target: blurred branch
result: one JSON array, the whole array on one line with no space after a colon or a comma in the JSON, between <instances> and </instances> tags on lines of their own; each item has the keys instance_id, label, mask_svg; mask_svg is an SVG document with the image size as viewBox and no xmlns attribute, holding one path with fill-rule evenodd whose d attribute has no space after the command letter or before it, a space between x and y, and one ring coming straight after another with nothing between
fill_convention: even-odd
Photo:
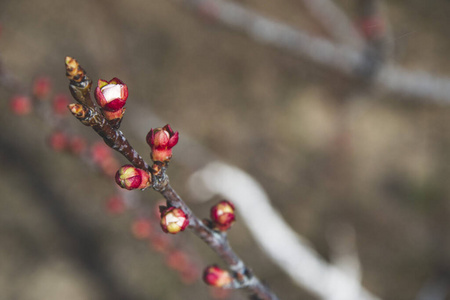
<instances>
[{"instance_id":1,"label":"blurred branch","mask_svg":"<svg viewBox=\"0 0 450 300\"><path fill-rule=\"evenodd\" d=\"M271 205L268 196L260 185L246 173L236 168L220 162L212 162L201 170L193 174L189 182L190 189L194 197L205 201L217 193L233 201L240 211L253 211L243 218L256 241L274 262L284 270L295 282L322 299L331 300L374 300L379 299L363 288L357 278L350 277L335 266L327 263L308 245L306 241L295 233Z\"/></svg>"},{"instance_id":2,"label":"blurred branch","mask_svg":"<svg viewBox=\"0 0 450 300\"><path fill-rule=\"evenodd\" d=\"M450 104L450 78L435 76L425 72L412 72L394 64L380 65L378 56L367 50L358 51L347 45L337 44L325 39L311 36L305 32L282 23L266 18L251 10L231 2L220 0L182 0L181 2L188 6L197 13L239 31L244 32L257 41L285 50L293 54L304 57L312 61L329 67L356 78L362 77L374 83L383 90L405 96L418 98L423 102L441 103Z\"/></svg>"},{"instance_id":3,"label":"blurred branch","mask_svg":"<svg viewBox=\"0 0 450 300\"><path fill-rule=\"evenodd\" d=\"M308 9L310 13L337 41L359 49L363 47L365 43L361 36L355 27L353 23L337 5L336 6L332 0L303 0L304 5Z\"/></svg>"}]
</instances>

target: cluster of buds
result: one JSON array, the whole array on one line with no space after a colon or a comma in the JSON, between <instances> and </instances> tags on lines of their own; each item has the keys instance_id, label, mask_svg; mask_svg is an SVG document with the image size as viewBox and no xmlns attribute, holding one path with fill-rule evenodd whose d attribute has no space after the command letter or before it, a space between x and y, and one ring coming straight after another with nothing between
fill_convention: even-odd
<instances>
[{"instance_id":1,"label":"cluster of buds","mask_svg":"<svg viewBox=\"0 0 450 300\"><path fill-rule=\"evenodd\" d=\"M124 106L128 97L128 87L121 80L117 78L113 78L112 80L108 81L102 79L98 80L98 85L95 91L95 97L98 104L102 110L103 114L108 121L117 123L121 121L125 112Z\"/></svg>"},{"instance_id":2,"label":"cluster of buds","mask_svg":"<svg viewBox=\"0 0 450 300\"><path fill-rule=\"evenodd\" d=\"M221 231L225 231L229 229L235 221L235 207L230 201L224 200L217 204L212 207L210 211L210 216L212 221L212 225L213 229Z\"/></svg>"},{"instance_id":3,"label":"cluster of buds","mask_svg":"<svg viewBox=\"0 0 450 300\"><path fill-rule=\"evenodd\" d=\"M123 165L117 172L115 178L117 184L121 187L128 190L141 189L145 189L151 185L151 174L146 171L135 167L131 165Z\"/></svg>"},{"instance_id":4,"label":"cluster of buds","mask_svg":"<svg viewBox=\"0 0 450 300\"><path fill-rule=\"evenodd\" d=\"M151 129L146 138L147 142L151 148L151 158L155 163L159 163L163 165L167 164L170 160L172 156L172 149L178 142L179 137L179 133L173 131L169 124L168 124L161 128Z\"/></svg>"},{"instance_id":5,"label":"cluster of buds","mask_svg":"<svg viewBox=\"0 0 450 300\"><path fill-rule=\"evenodd\" d=\"M161 207L161 218L160 222L162 230L167 233L175 234L186 229L189 224L188 218L184 211L180 208L172 207Z\"/></svg>"}]
</instances>

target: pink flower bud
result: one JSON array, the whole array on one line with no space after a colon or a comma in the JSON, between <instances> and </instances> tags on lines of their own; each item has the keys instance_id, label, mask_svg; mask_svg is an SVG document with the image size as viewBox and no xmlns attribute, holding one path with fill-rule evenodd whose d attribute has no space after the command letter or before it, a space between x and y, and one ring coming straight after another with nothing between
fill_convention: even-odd
<instances>
[{"instance_id":1,"label":"pink flower bud","mask_svg":"<svg viewBox=\"0 0 450 300\"><path fill-rule=\"evenodd\" d=\"M189 221L186 215L182 209L173 207L169 207L161 212L161 221L160 223L163 231L167 233L175 234L181 231L184 231L189 224Z\"/></svg>"},{"instance_id":2,"label":"pink flower bud","mask_svg":"<svg viewBox=\"0 0 450 300\"><path fill-rule=\"evenodd\" d=\"M135 220L132 224L131 230L132 232L134 237L138 239L145 239L150 237L152 232L152 227L148 219L143 218Z\"/></svg>"},{"instance_id":3,"label":"pink flower bud","mask_svg":"<svg viewBox=\"0 0 450 300\"><path fill-rule=\"evenodd\" d=\"M55 96L53 100L53 112L58 115L63 115L67 114L67 107L70 103L69 97L64 94L59 94Z\"/></svg>"},{"instance_id":4,"label":"pink flower bud","mask_svg":"<svg viewBox=\"0 0 450 300\"><path fill-rule=\"evenodd\" d=\"M232 283L233 279L229 272L225 270L222 269L216 265L213 265L206 268L203 274L203 280L204 280L206 284L216 287L223 287L228 285Z\"/></svg>"},{"instance_id":5,"label":"pink flower bud","mask_svg":"<svg viewBox=\"0 0 450 300\"><path fill-rule=\"evenodd\" d=\"M69 141L68 136L64 133L60 131L54 131L50 136L48 140L48 143L51 149L57 152L59 152L67 149Z\"/></svg>"},{"instance_id":6,"label":"pink flower bud","mask_svg":"<svg viewBox=\"0 0 450 300\"><path fill-rule=\"evenodd\" d=\"M106 204L106 209L108 213L115 215L121 214L126 208L124 201L120 196L114 195L107 199Z\"/></svg>"},{"instance_id":7,"label":"pink flower bud","mask_svg":"<svg viewBox=\"0 0 450 300\"><path fill-rule=\"evenodd\" d=\"M101 79L98 81L98 85L95 91L95 97L100 107L105 110L114 112L121 109L125 104L128 97L128 89L127 85L117 78L113 78L110 82Z\"/></svg>"},{"instance_id":8,"label":"pink flower bud","mask_svg":"<svg viewBox=\"0 0 450 300\"><path fill-rule=\"evenodd\" d=\"M86 148L86 141L83 137L79 136L74 136L70 138L69 144L69 148L71 152L75 155L80 155Z\"/></svg>"},{"instance_id":9,"label":"pink flower bud","mask_svg":"<svg viewBox=\"0 0 450 300\"><path fill-rule=\"evenodd\" d=\"M151 180L150 174L144 170L135 167L131 165L125 165L120 168L117 172L115 178L117 184L121 187L128 190L139 189L143 189L150 186Z\"/></svg>"},{"instance_id":10,"label":"pink flower bud","mask_svg":"<svg viewBox=\"0 0 450 300\"><path fill-rule=\"evenodd\" d=\"M211 219L216 227L218 229L222 231L229 229L234 222L235 220L235 210L234 206L231 202L224 200L215 205L211 208L211 214L210 212Z\"/></svg>"},{"instance_id":11,"label":"pink flower bud","mask_svg":"<svg viewBox=\"0 0 450 300\"><path fill-rule=\"evenodd\" d=\"M179 137L179 133L172 130L169 124L168 124L162 128L151 129L146 138L147 142L150 146L152 151L151 156L153 161L167 162L171 159L172 155L172 149L178 142Z\"/></svg>"},{"instance_id":12,"label":"pink flower bud","mask_svg":"<svg viewBox=\"0 0 450 300\"><path fill-rule=\"evenodd\" d=\"M36 78L33 84L33 94L36 98L40 99L44 99L49 95L51 88L51 82L49 78L47 77L40 77Z\"/></svg>"},{"instance_id":13,"label":"pink flower bud","mask_svg":"<svg viewBox=\"0 0 450 300\"><path fill-rule=\"evenodd\" d=\"M14 114L22 116L24 115L28 115L32 110L32 104L30 98L26 96L21 95L17 95L13 97L12 97L10 101L10 108Z\"/></svg>"}]
</instances>

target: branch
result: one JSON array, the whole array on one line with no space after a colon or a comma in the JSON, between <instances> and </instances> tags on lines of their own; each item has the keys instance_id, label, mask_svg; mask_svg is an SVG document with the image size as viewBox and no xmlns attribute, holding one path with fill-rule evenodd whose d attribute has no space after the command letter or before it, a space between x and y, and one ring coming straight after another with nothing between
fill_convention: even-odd
<instances>
[{"instance_id":1,"label":"branch","mask_svg":"<svg viewBox=\"0 0 450 300\"><path fill-rule=\"evenodd\" d=\"M346 45L336 44L323 38L313 37L302 31L277 21L271 20L251 10L234 3L221 0L183 0L182 2L199 14L207 14L210 19L239 31L244 32L257 41L285 50L292 54L304 57L314 62L336 70L344 74L359 78L364 75L367 80L376 84L383 90L410 97L418 98L423 102L450 104L450 78L434 76L425 72L415 72L407 70L393 64L386 64L381 67L375 54L375 61L372 54L365 49L358 51Z\"/></svg>"},{"instance_id":2,"label":"branch","mask_svg":"<svg viewBox=\"0 0 450 300\"><path fill-rule=\"evenodd\" d=\"M190 180L191 190L194 196L204 200L218 194L234 202L240 211L246 211L250 209L254 212L250 215L246 215L245 221L250 231L261 247L275 263L279 266L296 282L315 295L326 300L380 300L363 288L357 278L350 277L335 266L327 263L310 247L304 239L298 236L271 205L268 196L260 185L246 173L236 168L220 162L212 162L201 170L193 174Z\"/></svg>"},{"instance_id":3,"label":"branch","mask_svg":"<svg viewBox=\"0 0 450 300\"><path fill-rule=\"evenodd\" d=\"M67 76L70 81L70 86L72 94L79 104L70 104L69 108L76 118L81 121L84 125L92 127L104 140L106 144L123 155L137 168L150 171L152 178L151 182L154 189L162 194L170 207L181 208L186 215L189 222L189 228L220 256L235 274L235 279L227 288L246 288L260 299L267 300L278 300L277 296L258 279L243 262L232 249L227 240L226 233L221 233L209 227L196 216L187 205L170 185L168 178L165 172L170 155L166 161L157 161L153 158L155 163L151 168L132 147L124 136L105 116L105 107L98 108L93 105L92 101L88 101L88 96L90 92L90 87L89 80L84 71L74 59L67 57L66 62ZM158 131L151 129L152 144L155 137L153 133ZM96 98L100 102L98 94L96 89ZM170 126L166 125L167 129L171 131ZM154 157L155 153L151 155Z\"/></svg>"}]
</instances>

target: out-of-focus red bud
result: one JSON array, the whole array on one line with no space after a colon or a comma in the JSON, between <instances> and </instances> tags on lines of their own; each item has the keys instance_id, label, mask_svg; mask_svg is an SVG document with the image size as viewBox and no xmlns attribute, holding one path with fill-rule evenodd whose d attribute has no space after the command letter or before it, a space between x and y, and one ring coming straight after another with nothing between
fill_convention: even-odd
<instances>
[{"instance_id":1,"label":"out-of-focus red bud","mask_svg":"<svg viewBox=\"0 0 450 300\"><path fill-rule=\"evenodd\" d=\"M157 251L162 253L166 253L171 244L171 241L167 238L169 237L160 234L159 235L153 236L151 238L151 245L153 249Z\"/></svg>"},{"instance_id":2,"label":"out-of-focus red bud","mask_svg":"<svg viewBox=\"0 0 450 300\"><path fill-rule=\"evenodd\" d=\"M117 172L115 178L117 184L121 187L125 189L131 190L136 189L143 189L149 187L151 182L151 178L150 174L146 171L135 167L131 165L123 165Z\"/></svg>"},{"instance_id":3,"label":"out-of-focus red bud","mask_svg":"<svg viewBox=\"0 0 450 300\"><path fill-rule=\"evenodd\" d=\"M150 220L148 220L144 218L143 218L135 220L132 224L132 225L131 229L134 237L138 239L145 239L150 237L152 232L152 227L149 221Z\"/></svg>"},{"instance_id":4,"label":"out-of-focus red bud","mask_svg":"<svg viewBox=\"0 0 450 300\"><path fill-rule=\"evenodd\" d=\"M99 105L103 110L110 111L114 112L121 109L125 104L128 97L128 87L121 80L117 78L113 78L109 82L101 79L98 81L98 85L95 91L95 97Z\"/></svg>"},{"instance_id":5,"label":"out-of-focus red bud","mask_svg":"<svg viewBox=\"0 0 450 300\"><path fill-rule=\"evenodd\" d=\"M22 95L16 95L11 98L10 103L10 108L13 113L17 115L28 115L32 110L32 105L31 100L29 97Z\"/></svg>"},{"instance_id":6,"label":"out-of-focus red bud","mask_svg":"<svg viewBox=\"0 0 450 300\"><path fill-rule=\"evenodd\" d=\"M172 149L178 142L179 137L179 133L173 131L169 124L168 124L162 128L151 129L146 138L147 142L150 146L152 151L151 157L154 162L158 161L166 163L171 160L172 154Z\"/></svg>"},{"instance_id":7,"label":"out-of-focus red bud","mask_svg":"<svg viewBox=\"0 0 450 300\"><path fill-rule=\"evenodd\" d=\"M163 231L167 233L175 234L181 231L184 231L189 224L189 221L187 216L182 209L173 207L169 207L161 212L161 219L160 223Z\"/></svg>"},{"instance_id":8,"label":"out-of-focus red bud","mask_svg":"<svg viewBox=\"0 0 450 300\"><path fill-rule=\"evenodd\" d=\"M63 94L58 94L54 97L53 101L52 106L53 104L53 112L58 115L66 115L68 112L67 107L70 103L69 97L67 95Z\"/></svg>"},{"instance_id":9,"label":"out-of-focus red bud","mask_svg":"<svg viewBox=\"0 0 450 300\"><path fill-rule=\"evenodd\" d=\"M119 196L115 195L107 199L106 204L106 208L107 212L114 215L121 214L125 209L126 208L125 205L123 198Z\"/></svg>"},{"instance_id":10,"label":"out-of-focus red bud","mask_svg":"<svg viewBox=\"0 0 450 300\"><path fill-rule=\"evenodd\" d=\"M200 269L194 264L192 263L188 263L183 270L180 271L181 278L183 283L186 284L192 284L197 281L198 278L200 277L201 273Z\"/></svg>"},{"instance_id":11,"label":"out-of-focus red bud","mask_svg":"<svg viewBox=\"0 0 450 300\"><path fill-rule=\"evenodd\" d=\"M35 79L33 85L33 94L36 98L40 99L44 99L47 98L50 92L51 88L51 82L50 78L42 76Z\"/></svg>"},{"instance_id":12,"label":"out-of-focus red bud","mask_svg":"<svg viewBox=\"0 0 450 300\"><path fill-rule=\"evenodd\" d=\"M228 271L222 269L216 265L213 265L206 268L203 274L203 280L204 280L206 284L216 287L223 287L229 285L233 280L233 278Z\"/></svg>"},{"instance_id":13,"label":"out-of-focus red bud","mask_svg":"<svg viewBox=\"0 0 450 300\"><path fill-rule=\"evenodd\" d=\"M86 148L86 141L83 137L79 136L75 136L71 138L69 142L69 148L71 152L75 155L80 155Z\"/></svg>"},{"instance_id":14,"label":"out-of-focus red bud","mask_svg":"<svg viewBox=\"0 0 450 300\"><path fill-rule=\"evenodd\" d=\"M108 158L112 157L112 150L103 142L97 142L91 146L91 157L94 163L99 164L104 160Z\"/></svg>"},{"instance_id":15,"label":"out-of-focus red bud","mask_svg":"<svg viewBox=\"0 0 450 300\"><path fill-rule=\"evenodd\" d=\"M229 201L223 200L211 208L211 214L210 212L211 219L216 227L218 229L222 231L229 229L234 222L235 220L235 209L233 204Z\"/></svg>"},{"instance_id":16,"label":"out-of-focus red bud","mask_svg":"<svg viewBox=\"0 0 450 300\"><path fill-rule=\"evenodd\" d=\"M60 131L54 131L50 136L48 140L49 145L52 150L59 152L67 149L69 142L69 140L66 134Z\"/></svg>"},{"instance_id":17,"label":"out-of-focus red bud","mask_svg":"<svg viewBox=\"0 0 450 300\"><path fill-rule=\"evenodd\" d=\"M179 250L175 250L170 253L166 256L166 262L169 267L173 269L178 271L182 271L186 268L188 263L188 259L187 255L183 252Z\"/></svg>"}]
</instances>

